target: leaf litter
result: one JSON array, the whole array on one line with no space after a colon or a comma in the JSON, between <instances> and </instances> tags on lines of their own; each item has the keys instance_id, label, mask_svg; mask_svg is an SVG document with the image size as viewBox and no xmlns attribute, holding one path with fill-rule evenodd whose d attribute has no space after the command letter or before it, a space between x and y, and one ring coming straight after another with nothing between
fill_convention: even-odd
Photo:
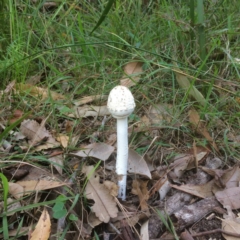
<instances>
[{"instance_id":1,"label":"leaf litter","mask_svg":"<svg viewBox=\"0 0 240 240\"><path fill-rule=\"evenodd\" d=\"M19 147L24 154L18 159L4 163L3 172L8 178L9 195L13 198L8 198L8 216L13 216L21 208L25 206L24 200L37 204L44 200L45 193L50 193L47 200L56 201L58 195L75 196L80 192L88 203L86 208L81 201L71 205L73 200L61 204L69 209L68 216L63 216L59 219L53 219L51 212L39 205L38 210L43 214L37 219L35 229L31 232L30 239L48 239L50 235L58 233L51 223L56 223L60 225L61 219L66 220L73 214L76 218L72 223L76 221L81 225L82 231L74 227L76 234L89 239L92 232L107 223L109 233L117 235L121 234L128 239L150 239L159 236L168 236L168 232L164 230L164 224L156 214L156 208L166 217L176 217L174 224L176 231L180 232L201 219L207 221L204 214L214 212L216 207L220 211L224 212L225 207L229 215L224 215L222 221L223 236L227 239L234 239L235 234L240 234L237 230L239 219L230 211L240 209L238 201L240 192L239 187L240 174L238 165L231 168L220 169L219 161L212 156L211 147L219 154L219 147L208 131L206 122L201 121L198 111L192 108L188 113L188 118L193 130L208 142L207 147L196 146L195 142L187 151L178 151L176 156L172 155L168 162L162 161L169 156L164 154L164 146L157 164L150 163L146 160L154 149L149 145L144 154L138 154L137 147L129 149L127 196L127 202L122 202L117 199L118 189L115 171L116 134L111 120L103 121L98 120L109 115L106 105L106 95L100 95L95 96L87 96L74 101L74 106L68 105L70 113L61 112L70 119L58 126L65 126L58 133L47 125L47 117L37 122L33 114L19 125L20 133L25 137L19 138L5 138L11 143L8 152L15 151ZM172 104L155 104L142 113L136 126L155 127L156 139L160 138L163 125L171 125L175 115ZM5 93L13 90L30 95L43 101L50 97L57 101L65 99L63 95L27 84L16 86L14 82L5 89ZM124 77L120 80L122 85L131 87L137 84L143 71L141 62L134 61L125 65L124 70ZM24 111L15 108L7 121L12 124L23 116ZM182 73L176 72L178 82L184 89L192 87ZM75 134L79 130L73 123L75 119L81 119L81 133ZM149 132L137 129L135 133L137 137L143 133L150 136ZM79 144L83 131L87 131L88 137ZM31 161L37 165L28 165L24 162L29 154ZM204 100L199 92L196 99L202 104ZM190 209L194 214L194 218L185 217ZM21 170L25 170L24 174L15 179L15 175ZM20 231L24 232L29 223L26 221ZM93 101L101 102L100 106L91 105ZM81 183L79 189L75 188L75 182ZM134 126L129 128L129 134L134 132ZM0 205L2 209L5 204L1 200ZM110 130L105 131L105 124ZM76 137L75 143L70 142ZM72 132L75 136L69 137ZM191 89L190 95L194 93ZM80 175L80 180L76 177ZM13 204L14 200L18 204ZM82 209L80 214L78 209ZM218 164L214 165L215 160Z\"/></svg>"}]
</instances>

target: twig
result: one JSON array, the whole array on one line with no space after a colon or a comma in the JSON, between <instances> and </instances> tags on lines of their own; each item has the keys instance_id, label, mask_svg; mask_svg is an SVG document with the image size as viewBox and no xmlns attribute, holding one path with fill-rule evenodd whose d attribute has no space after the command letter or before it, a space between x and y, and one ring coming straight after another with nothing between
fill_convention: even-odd
<instances>
[{"instance_id":1,"label":"twig","mask_svg":"<svg viewBox=\"0 0 240 240\"><path fill-rule=\"evenodd\" d=\"M207 235L218 233L222 233L227 235L235 237L239 237L240 239L240 234L226 231L221 229L214 229L216 230L212 230L199 233L193 234L192 233L192 237L198 237L202 236Z\"/></svg>"}]
</instances>

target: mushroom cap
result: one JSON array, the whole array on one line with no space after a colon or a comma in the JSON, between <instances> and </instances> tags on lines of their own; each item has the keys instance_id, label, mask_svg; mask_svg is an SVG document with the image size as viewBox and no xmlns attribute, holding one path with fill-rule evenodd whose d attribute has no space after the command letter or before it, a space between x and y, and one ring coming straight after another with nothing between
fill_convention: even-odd
<instances>
[{"instance_id":1,"label":"mushroom cap","mask_svg":"<svg viewBox=\"0 0 240 240\"><path fill-rule=\"evenodd\" d=\"M123 86L115 86L111 91L108 98L107 108L114 118L125 118L129 116L133 111L136 105L134 99L134 98L131 92L127 87Z\"/></svg>"}]
</instances>

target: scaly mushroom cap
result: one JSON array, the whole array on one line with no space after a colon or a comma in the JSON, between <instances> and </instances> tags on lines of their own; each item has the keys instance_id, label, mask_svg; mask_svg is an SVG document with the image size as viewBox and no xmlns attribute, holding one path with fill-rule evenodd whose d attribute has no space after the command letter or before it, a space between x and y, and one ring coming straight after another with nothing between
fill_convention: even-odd
<instances>
[{"instance_id":1,"label":"scaly mushroom cap","mask_svg":"<svg viewBox=\"0 0 240 240\"><path fill-rule=\"evenodd\" d=\"M114 118L125 118L129 116L133 111L136 105L135 104L134 98L132 94L128 88L124 86L115 86L111 91L108 98L107 108Z\"/></svg>"}]
</instances>

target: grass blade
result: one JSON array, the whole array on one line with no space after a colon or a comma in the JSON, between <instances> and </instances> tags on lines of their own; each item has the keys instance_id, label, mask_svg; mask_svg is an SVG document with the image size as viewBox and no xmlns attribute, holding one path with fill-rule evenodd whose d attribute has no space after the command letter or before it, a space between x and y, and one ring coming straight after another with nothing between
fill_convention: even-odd
<instances>
[{"instance_id":1,"label":"grass blade","mask_svg":"<svg viewBox=\"0 0 240 240\"><path fill-rule=\"evenodd\" d=\"M7 178L1 173L0 172L0 176L2 183L3 190L4 206L4 211L6 214L7 210L7 198L9 190L9 187ZM3 231L4 239L9 239L8 227L8 223L7 216L5 213L2 220L3 227Z\"/></svg>"},{"instance_id":2,"label":"grass blade","mask_svg":"<svg viewBox=\"0 0 240 240\"><path fill-rule=\"evenodd\" d=\"M112 6L115 1L116 0L109 0L103 12L96 25L91 32L90 35L99 27L106 17Z\"/></svg>"},{"instance_id":3,"label":"grass blade","mask_svg":"<svg viewBox=\"0 0 240 240\"><path fill-rule=\"evenodd\" d=\"M200 57L202 61L204 61L206 57L206 45L205 28L205 22L204 9L203 0L198 0L197 2L197 6L198 24L198 33L199 45ZM203 71L205 69L204 65L203 67Z\"/></svg>"}]
</instances>

